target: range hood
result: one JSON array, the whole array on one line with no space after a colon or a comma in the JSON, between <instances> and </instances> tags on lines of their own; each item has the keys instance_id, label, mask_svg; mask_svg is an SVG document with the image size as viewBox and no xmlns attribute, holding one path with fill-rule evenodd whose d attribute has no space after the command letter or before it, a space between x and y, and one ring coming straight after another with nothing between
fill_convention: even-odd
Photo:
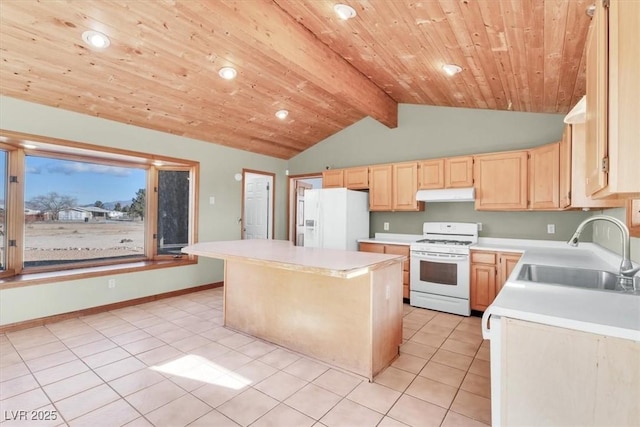
<instances>
[{"instance_id":1,"label":"range hood","mask_svg":"<svg viewBox=\"0 0 640 427\"><path fill-rule=\"evenodd\" d=\"M565 117L563 122L569 124L574 124L585 123L586 119L586 96L583 96L579 101Z\"/></svg>"},{"instance_id":2,"label":"range hood","mask_svg":"<svg viewBox=\"0 0 640 427\"><path fill-rule=\"evenodd\" d=\"M475 192L473 186L468 188L455 188L447 189L425 190L419 190L416 195L416 201L433 202L469 202L475 200Z\"/></svg>"}]
</instances>

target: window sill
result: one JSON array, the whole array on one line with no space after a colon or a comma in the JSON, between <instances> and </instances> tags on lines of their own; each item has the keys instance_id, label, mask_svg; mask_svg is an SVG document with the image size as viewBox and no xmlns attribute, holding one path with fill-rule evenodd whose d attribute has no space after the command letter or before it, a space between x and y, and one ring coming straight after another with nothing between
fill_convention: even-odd
<instances>
[{"instance_id":1,"label":"window sill","mask_svg":"<svg viewBox=\"0 0 640 427\"><path fill-rule=\"evenodd\" d=\"M83 279L126 273L185 266L188 265L197 264L197 259L183 259L179 260L168 260L144 261L122 264L81 268L54 272L34 273L23 274L5 278L0 280L0 290L26 286L53 283L63 281Z\"/></svg>"}]
</instances>

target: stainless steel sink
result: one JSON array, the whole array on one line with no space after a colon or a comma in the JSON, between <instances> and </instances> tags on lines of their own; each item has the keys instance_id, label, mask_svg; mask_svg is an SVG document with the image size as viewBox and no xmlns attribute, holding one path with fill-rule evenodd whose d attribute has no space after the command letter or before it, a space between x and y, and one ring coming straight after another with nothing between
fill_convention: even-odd
<instances>
[{"instance_id":1,"label":"stainless steel sink","mask_svg":"<svg viewBox=\"0 0 640 427\"><path fill-rule=\"evenodd\" d=\"M585 269L560 267L531 264L524 264L517 278L518 280L542 283L547 283L586 288L616 291L631 291L640 289L640 277L633 277L633 284L629 283L624 287L619 284L619 275L608 271Z\"/></svg>"}]
</instances>

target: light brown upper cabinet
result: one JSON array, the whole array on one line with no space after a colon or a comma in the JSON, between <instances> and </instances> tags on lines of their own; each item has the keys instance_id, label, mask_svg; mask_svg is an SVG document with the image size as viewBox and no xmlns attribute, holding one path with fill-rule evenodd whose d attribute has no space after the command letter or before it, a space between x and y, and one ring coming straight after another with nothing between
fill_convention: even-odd
<instances>
[{"instance_id":1,"label":"light brown upper cabinet","mask_svg":"<svg viewBox=\"0 0 640 427\"><path fill-rule=\"evenodd\" d=\"M445 159L439 159L423 160L418 163L419 179L419 189L442 189L445 185Z\"/></svg>"},{"instance_id":2,"label":"light brown upper cabinet","mask_svg":"<svg viewBox=\"0 0 640 427\"><path fill-rule=\"evenodd\" d=\"M570 186L570 206L573 208L604 208L625 207L625 199L621 198L597 199L587 196L585 186L585 169L586 165L585 160L585 124L580 123L566 126L562 143L570 146L571 153Z\"/></svg>"},{"instance_id":3,"label":"light brown upper cabinet","mask_svg":"<svg viewBox=\"0 0 640 427\"><path fill-rule=\"evenodd\" d=\"M549 144L523 151L507 152L476 156L475 160L476 182L476 209L481 210L560 210L570 207L571 163L571 142L568 138L560 142Z\"/></svg>"},{"instance_id":4,"label":"light brown upper cabinet","mask_svg":"<svg viewBox=\"0 0 640 427\"><path fill-rule=\"evenodd\" d=\"M572 182L571 178L572 170L572 159L571 126L566 124L563 137L559 144L559 207L562 209L571 207L571 186Z\"/></svg>"},{"instance_id":5,"label":"light brown upper cabinet","mask_svg":"<svg viewBox=\"0 0 640 427\"><path fill-rule=\"evenodd\" d=\"M323 172L323 188L339 188L343 187L356 190L367 189L369 188L368 181L369 175L367 166L359 167L341 169L334 169Z\"/></svg>"},{"instance_id":6,"label":"light brown upper cabinet","mask_svg":"<svg viewBox=\"0 0 640 427\"><path fill-rule=\"evenodd\" d=\"M333 169L331 170L327 170L322 173L322 180L323 178L322 184L323 188L339 188L344 187L344 169Z\"/></svg>"},{"instance_id":7,"label":"light brown upper cabinet","mask_svg":"<svg viewBox=\"0 0 640 427\"><path fill-rule=\"evenodd\" d=\"M528 170L529 172L529 202L528 207L531 209L558 209L560 204L559 200L560 188L560 143L552 143L529 150Z\"/></svg>"},{"instance_id":8,"label":"light brown upper cabinet","mask_svg":"<svg viewBox=\"0 0 640 427\"><path fill-rule=\"evenodd\" d=\"M418 162L401 163L369 166L369 189L370 211L415 211L424 210L424 202L416 202L416 195L418 183Z\"/></svg>"},{"instance_id":9,"label":"light brown upper cabinet","mask_svg":"<svg viewBox=\"0 0 640 427\"><path fill-rule=\"evenodd\" d=\"M475 156L475 163L474 168L476 193L475 208L479 210L526 210L528 205L527 201L528 185L527 151L513 151Z\"/></svg>"},{"instance_id":10,"label":"light brown upper cabinet","mask_svg":"<svg viewBox=\"0 0 640 427\"><path fill-rule=\"evenodd\" d=\"M424 210L424 202L420 202L416 201L416 195L418 188L418 162L407 162L405 163L397 163L392 165L393 175L393 210L398 211L415 211Z\"/></svg>"},{"instance_id":11,"label":"light brown upper cabinet","mask_svg":"<svg viewBox=\"0 0 640 427\"><path fill-rule=\"evenodd\" d=\"M368 180L369 176L368 171L368 166L360 167L349 168L344 170L344 184L346 188L351 189L369 189L369 184Z\"/></svg>"},{"instance_id":12,"label":"light brown upper cabinet","mask_svg":"<svg viewBox=\"0 0 640 427\"><path fill-rule=\"evenodd\" d=\"M369 167L369 184L370 186L369 195L370 211L391 211L393 207L392 191L393 189L393 174L392 165L389 164L385 165L375 165Z\"/></svg>"},{"instance_id":13,"label":"light brown upper cabinet","mask_svg":"<svg viewBox=\"0 0 640 427\"><path fill-rule=\"evenodd\" d=\"M638 31L640 11L640 1L596 0L596 7L587 42L586 101L586 193L596 198L608 197L621 194L631 197L640 196L640 169L638 165L640 158L640 95L640 43L638 43Z\"/></svg>"},{"instance_id":14,"label":"light brown upper cabinet","mask_svg":"<svg viewBox=\"0 0 640 427\"><path fill-rule=\"evenodd\" d=\"M432 189L473 187L473 156L462 156L458 157L424 160L418 163L419 181L419 189Z\"/></svg>"}]
</instances>

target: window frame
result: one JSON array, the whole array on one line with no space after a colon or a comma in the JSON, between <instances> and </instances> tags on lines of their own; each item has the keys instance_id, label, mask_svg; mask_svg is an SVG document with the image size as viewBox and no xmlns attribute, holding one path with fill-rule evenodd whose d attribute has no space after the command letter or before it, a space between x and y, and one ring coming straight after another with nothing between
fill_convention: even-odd
<instances>
[{"instance_id":1,"label":"window frame","mask_svg":"<svg viewBox=\"0 0 640 427\"><path fill-rule=\"evenodd\" d=\"M185 254L181 256L158 254L156 248L157 213L158 199L158 172L162 170L180 170L189 172L189 245L197 242L199 162L195 161L83 143L4 130L0 128L0 148L6 151L8 156L7 169L7 193L5 203L5 211L7 227L4 239L16 240L16 246L7 246L7 255L6 270L0 272L0 289L32 284L116 274L126 272L178 266L196 263L198 257ZM65 160L88 162L113 166L142 168L146 171L144 240L145 246L144 256L127 259L103 259L95 261L87 260L50 266L32 267L24 268L25 197L25 160L27 155ZM38 145L38 149L32 149L22 146L31 143ZM9 183L10 176L18 176L18 182Z\"/></svg>"}]
</instances>

